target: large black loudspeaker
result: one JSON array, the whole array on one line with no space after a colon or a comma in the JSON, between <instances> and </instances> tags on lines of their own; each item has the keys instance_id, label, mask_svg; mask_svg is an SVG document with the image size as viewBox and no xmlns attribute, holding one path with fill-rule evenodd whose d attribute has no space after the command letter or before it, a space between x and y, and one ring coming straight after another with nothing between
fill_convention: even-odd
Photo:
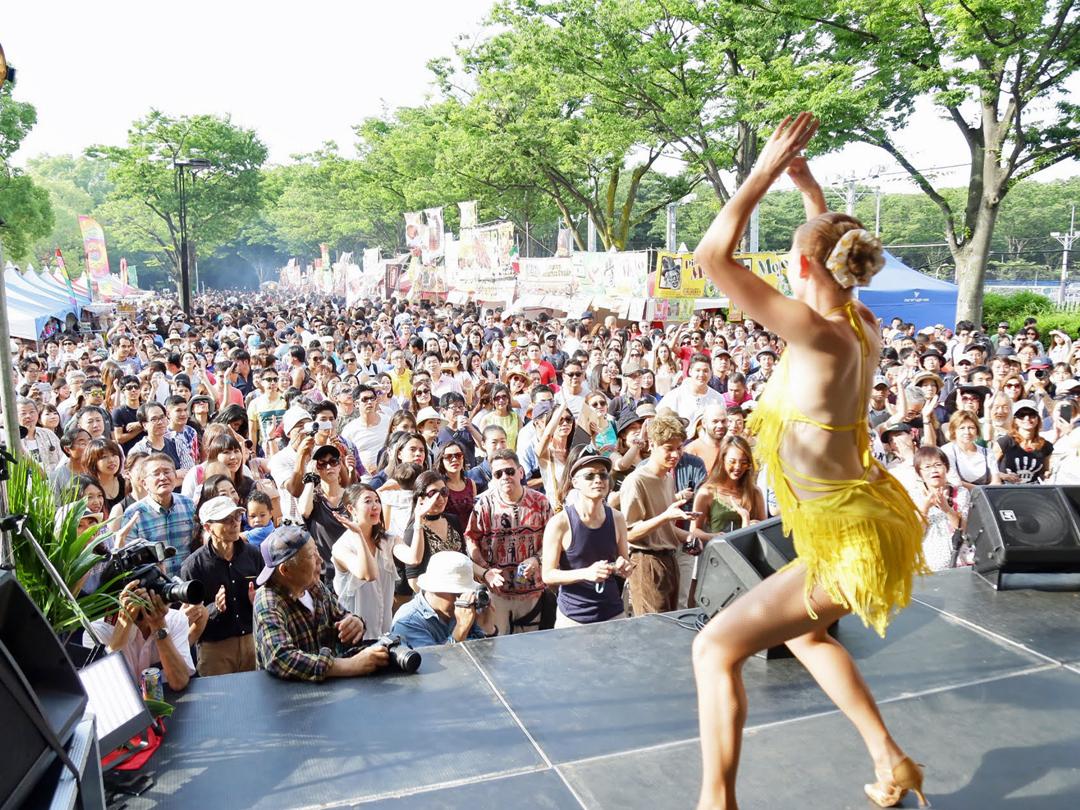
<instances>
[{"instance_id":1,"label":"large black loudspeaker","mask_svg":"<svg viewBox=\"0 0 1080 810\"><path fill-rule=\"evenodd\" d=\"M796 553L790 536L784 534L780 518L776 517L747 528L728 533L708 543L700 558L697 570L696 605L710 618L774 572L796 558ZM782 645L757 654L768 659L792 656L786 646ZM828 630L835 635L835 623Z\"/></svg>"},{"instance_id":2,"label":"large black loudspeaker","mask_svg":"<svg viewBox=\"0 0 1080 810\"><path fill-rule=\"evenodd\" d=\"M58 755L57 751L67 743L87 704L87 696L72 664L63 647L44 617L26 594L12 573L3 570L0 574L0 731L3 735L4 752L0 759L0 809L17 808Z\"/></svg>"},{"instance_id":3,"label":"large black loudspeaker","mask_svg":"<svg viewBox=\"0 0 1080 810\"><path fill-rule=\"evenodd\" d=\"M974 491L965 536L975 549L975 571L986 578L997 588L1001 588L1003 573L1080 573L1080 486L1005 485L981 487Z\"/></svg>"}]
</instances>

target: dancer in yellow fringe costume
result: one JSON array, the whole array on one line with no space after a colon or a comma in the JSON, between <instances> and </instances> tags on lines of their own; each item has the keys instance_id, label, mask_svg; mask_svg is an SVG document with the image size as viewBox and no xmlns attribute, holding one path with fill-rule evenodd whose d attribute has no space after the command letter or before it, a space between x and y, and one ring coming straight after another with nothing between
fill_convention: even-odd
<instances>
[{"instance_id":1,"label":"dancer in yellow fringe costume","mask_svg":"<svg viewBox=\"0 0 1080 810\"><path fill-rule=\"evenodd\" d=\"M868 688L846 650L826 633L829 625L851 611L882 635L892 615L910 601L913 574L927 572L921 551L923 527L919 513L901 485L870 455L867 401L880 352L879 328L873 313L853 299L852 286L866 286L884 263L880 241L849 216L828 211L823 194L800 154L819 126L811 114L804 113L781 123L764 148L753 171L712 224L695 253L697 265L748 316L784 338L788 346L755 410L751 425L760 462L766 465L786 530L791 532L799 558L716 615L693 644L704 771L699 808L736 808L735 782L747 705L740 669L754 652L785 642L860 733L873 760L877 781L864 787L868 797L882 807L896 806L910 789L923 803L921 771L891 738ZM808 219L795 233L787 272L794 298L785 297L732 258L755 206L785 170L802 193Z\"/></svg>"}]
</instances>

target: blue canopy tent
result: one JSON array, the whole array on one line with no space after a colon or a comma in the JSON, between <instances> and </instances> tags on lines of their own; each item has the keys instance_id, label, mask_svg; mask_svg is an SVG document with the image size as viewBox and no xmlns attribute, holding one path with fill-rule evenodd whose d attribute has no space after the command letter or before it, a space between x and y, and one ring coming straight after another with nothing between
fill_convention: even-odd
<instances>
[{"instance_id":1,"label":"blue canopy tent","mask_svg":"<svg viewBox=\"0 0 1080 810\"><path fill-rule=\"evenodd\" d=\"M72 306L70 299L66 296L62 299L38 289L21 276L10 264L4 275L5 292L7 297L9 328L13 336L34 340L38 339L51 318L57 318L62 324L68 314L78 315L81 310L81 305Z\"/></svg>"},{"instance_id":2,"label":"blue canopy tent","mask_svg":"<svg viewBox=\"0 0 1080 810\"><path fill-rule=\"evenodd\" d=\"M33 285L39 287L53 295L59 294L64 300L70 300L71 295L68 291L67 286L46 273L39 273L28 271L23 277ZM90 298L73 287L71 291L79 305L84 307L92 303Z\"/></svg>"},{"instance_id":3,"label":"blue canopy tent","mask_svg":"<svg viewBox=\"0 0 1080 810\"><path fill-rule=\"evenodd\" d=\"M957 285L930 277L907 266L889 252L885 251L885 266L873 279L869 287L857 289L857 297L887 324L895 316L920 328L940 323L951 328L955 323L958 292Z\"/></svg>"},{"instance_id":4,"label":"blue canopy tent","mask_svg":"<svg viewBox=\"0 0 1080 810\"><path fill-rule=\"evenodd\" d=\"M78 317L82 310L83 304L76 299L73 307L71 298L66 291L41 279L36 273L30 272L23 274L17 271L10 271L5 273L5 282L7 290L17 290L32 300L39 300L65 306Z\"/></svg>"}]
</instances>

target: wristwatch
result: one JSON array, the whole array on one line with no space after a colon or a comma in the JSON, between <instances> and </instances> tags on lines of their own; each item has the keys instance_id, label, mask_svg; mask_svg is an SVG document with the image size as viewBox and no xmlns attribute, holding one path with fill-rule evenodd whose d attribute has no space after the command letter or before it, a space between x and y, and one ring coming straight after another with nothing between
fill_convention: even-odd
<instances>
[{"instance_id":1,"label":"wristwatch","mask_svg":"<svg viewBox=\"0 0 1080 810\"><path fill-rule=\"evenodd\" d=\"M159 628L155 633L155 639L159 642L165 640L169 635L169 631L165 628Z\"/></svg>"}]
</instances>

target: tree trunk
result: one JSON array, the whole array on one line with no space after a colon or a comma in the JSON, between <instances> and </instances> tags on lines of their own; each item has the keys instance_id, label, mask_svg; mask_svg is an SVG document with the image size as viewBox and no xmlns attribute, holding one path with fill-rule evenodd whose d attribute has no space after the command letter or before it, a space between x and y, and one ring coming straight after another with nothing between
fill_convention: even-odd
<instances>
[{"instance_id":1,"label":"tree trunk","mask_svg":"<svg viewBox=\"0 0 1080 810\"><path fill-rule=\"evenodd\" d=\"M952 253L956 264L959 292L957 304L956 320L969 320L977 324L981 323L983 290L988 255L1000 204L999 200L991 198L994 193L984 188L981 200L970 239Z\"/></svg>"}]
</instances>

